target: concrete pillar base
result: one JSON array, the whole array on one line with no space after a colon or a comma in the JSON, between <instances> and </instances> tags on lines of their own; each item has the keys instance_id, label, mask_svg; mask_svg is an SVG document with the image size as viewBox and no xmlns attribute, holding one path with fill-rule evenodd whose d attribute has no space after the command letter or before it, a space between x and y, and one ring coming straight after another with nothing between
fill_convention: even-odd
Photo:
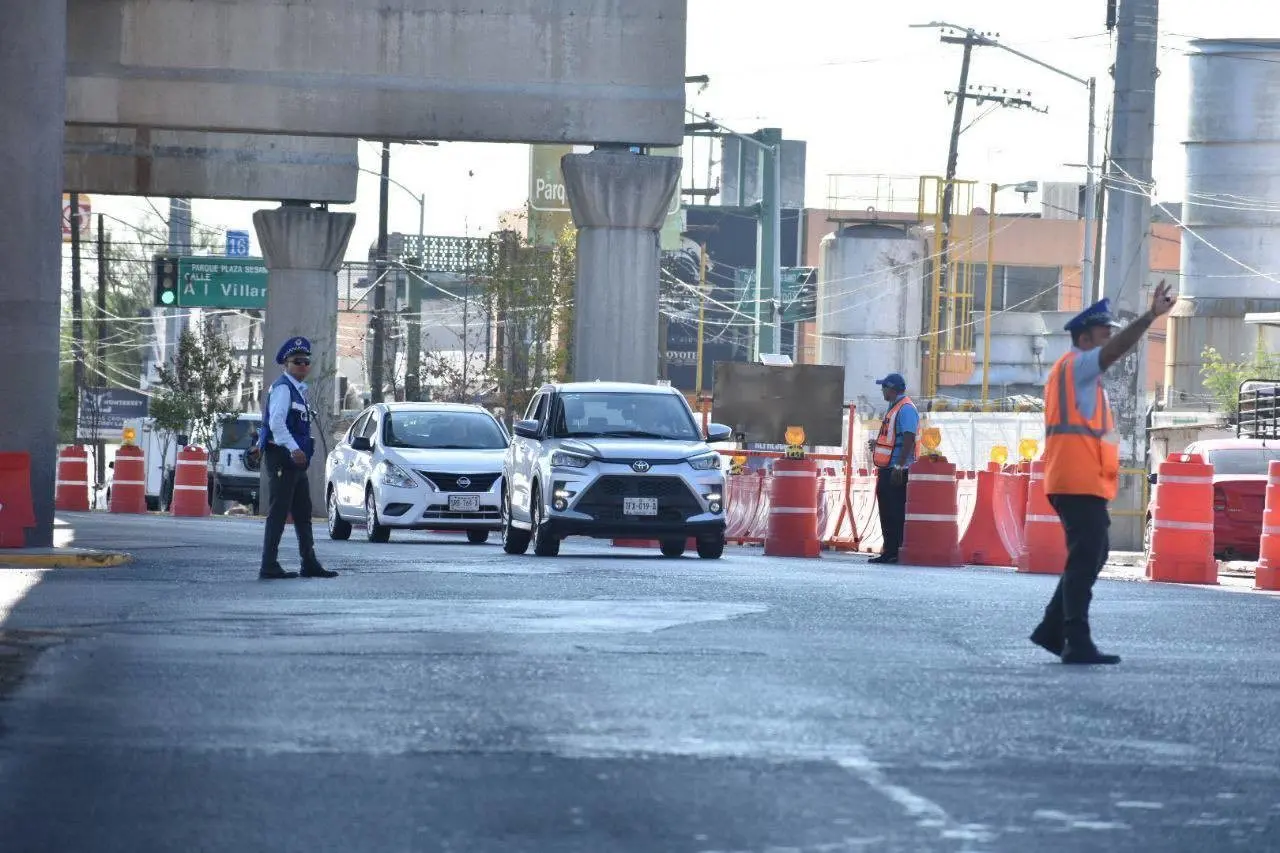
<instances>
[{"instance_id":1,"label":"concrete pillar base","mask_svg":"<svg viewBox=\"0 0 1280 853\"><path fill-rule=\"evenodd\" d=\"M681 174L682 159L599 151L587 154L567 154L561 159L566 188L578 235L574 305L574 378L580 381L602 380L654 383L658 377L659 357L658 291L659 273L659 233Z\"/></svg>"},{"instance_id":2,"label":"concrete pillar base","mask_svg":"<svg viewBox=\"0 0 1280 853\"><path fill-rule=\"evenodd\" d=\"M310 404L317 414L313 420L313 434L317 443L316 456L309 473L314 517L324 517L324 459L333 443L332 431L338 407L336 365L337 271L342 261L355 223L355 214L335 213L303 206L286 205L276 209L255 211L253 219L269 273L263 344L264 386L268 387L281 370L275 364L276 351L287 338L301 335L310 339L313 349L313 363L309 379ZM264 469L261 492L263 513L267 506L268 484Z\"/></svg>"}]
</instances>

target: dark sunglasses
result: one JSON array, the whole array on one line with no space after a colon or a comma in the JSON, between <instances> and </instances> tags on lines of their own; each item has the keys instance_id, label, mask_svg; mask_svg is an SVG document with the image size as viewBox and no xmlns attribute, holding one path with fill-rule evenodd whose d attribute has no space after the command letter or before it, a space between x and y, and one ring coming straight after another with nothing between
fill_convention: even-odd
<instances>
[{"instance_id":1,"label":"dark sunglasses","mask_svg":"<svg viewBox=\"0 0 1280 853\"><path fill-rule=\"evenodd\" d=\"M290 360L292 364L302 366L310 366L312 362L310 358L294 358Z\"/></svg>"}]
</instances>

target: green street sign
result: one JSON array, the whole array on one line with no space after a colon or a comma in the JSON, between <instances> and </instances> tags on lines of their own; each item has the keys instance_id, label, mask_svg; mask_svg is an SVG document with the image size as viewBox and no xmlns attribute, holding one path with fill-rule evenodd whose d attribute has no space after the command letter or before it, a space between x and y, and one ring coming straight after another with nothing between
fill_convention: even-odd
<instances>
[{"instance_id":1,"label":"green street sign","mask_svg":"<svg viewBox=\"0 0 1280 853\"><path fill-rule=\"evenodd\" d=\"M265 310L267 303L268 271L262 259L214 256L179 258L176 291L176 303L178 307L234 308Z\"/></svg>"}]
</instances>

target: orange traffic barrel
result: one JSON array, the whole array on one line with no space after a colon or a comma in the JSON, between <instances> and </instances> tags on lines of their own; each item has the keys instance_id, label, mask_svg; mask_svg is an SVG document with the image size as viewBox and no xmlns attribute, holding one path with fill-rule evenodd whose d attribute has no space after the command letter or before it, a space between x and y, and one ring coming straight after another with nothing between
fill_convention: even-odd
<instances>
[{"instance_id":1,"label":"orange traffic barrel","mask_svg":"<svg viewBox=\"0 0 1280 853\"><path fill-rule=\"evenodd\" d=\"M1004 507L997 507L996 496L996 483L1001 476L999 463L989 462L986 470L977 472L977 491L974 511L968 526L960 542L961 559L966 563L976 565L1013 567L1016 563L1015 555L1007 549L1001 537L999 516Z\"/></svg>"},{"instance_id":2,"label":"orange traffic barrel","mask_svg":"<svg viewBox=\"0 0 1280 853\"><path fill-rule=\"evenodd\" d=\"M1017 571L1021 573L1063 574L1067 555L1065 532L1060 519L1044 492L1044 461L1031 462L1027 494L1027 502L1022 549L1017 562Z\"/></svg>"},{"instance_id":3,"label":"orange traffic barrel","mask_svg":"<svg viewBox=\"0 0 1280 853\"><path fill-rule=\"evenodd\" d=\"M203 517L211 514L208 492L208 461L206 451L201 447L189 445L178 450L171 508L172 516L193 517Z\"/></svg>"},{"instance_id":4,"label":"orange traffic barrel","mask_svg":"<svg viewBox=\"0 0 1280 853\"><path fill-rule=\"evenodd\" d=\"M89 496L88 451L83 445L73 445L65 448L58 453L56 472L55 507L57 511L88 511L90 507Z\"/></svg>"},{"instance_id":5,"label":"orange traffic barrel","mask_svg":"<svg viewBox=\"0 0 1280 853\"><path fill-rule=\"evenodd\" d=\"M109 511L113 513L141 514L146 512L144 453L141 449L132 445L125 445L118 450L115 457L113 480L111 486L111 497Z\"/></svg>"},{"instance_id":6,"label":"orange traffic barrel","mask_svg":"<svg viewBox=\"0 0 1280 853\"><path fill-rule=\"evenodd\" d=\"M899 563L904 565L956 567L963 564L959 545L957 483L956 466L940 456L921 458L910 467L907 487L906 510L903 543L899 553Z\"/></svg>"},{"instance_id":7,"label":"orange traffic barrel","mask_svg":"<svg viewBox=\"0 0 1280 853\"><path fill-rule=\"evenodd\" d=\"M33 504L30 453L20 452L0 452L0 548L21 548L26 545L27 529L35 527L36 521Z\"/></svg>"},{"instance_id":8,"label":"orange traffic barrel","mask_svg":"<svg viewBox=\"0 0 1280 853\"><path fill-rule=\"evenodd\" d=\"M1280 461L1271 461L1269 465L1262 533L1260 541L1260 556L1255 577L1255 588L1262 590L1280 591Z\"/></svg>"},{"instance_id":9,"label":"orange traffic barrel","mask_svg":"<svg viewBox=\"0 0 1280 853\"><path fill-rule=\"evenodd\" d=\"M1176 454L1163 461L1158 468L1152 514L1152 536L1146 571L1147 576L1151 581L1203 584L1218 584L1218 573L1214 550L1213 466L1204 462L1199 454Z\"/></svg>"},{"instance_id":10,"label":"orange traffic barrel","mask_svg":"<svg viewBox=\"0 0 1280 853\"><path fill-rule=\"evenodd\" d=\"M821 547L818 535L818 510L819 490L818 467L815 461L807 459L778 459L773 466L769 479L769 514L767 531L764 541L765 556L804 557L810 558L820 556Z\"/></svg>"}]
</instances>

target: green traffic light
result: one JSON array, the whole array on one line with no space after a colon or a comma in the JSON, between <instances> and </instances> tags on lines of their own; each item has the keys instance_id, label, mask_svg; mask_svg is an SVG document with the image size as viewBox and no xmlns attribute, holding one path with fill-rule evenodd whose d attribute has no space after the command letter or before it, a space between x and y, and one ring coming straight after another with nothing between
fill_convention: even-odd
<instances>
[{"instance_id":1,"label":"green traffic light","mask_svg":"<svg viewBox=\"0 0 1280 853\"><path fill-rule=\"evenodd\" d=\"M176 294L170 290L162 291L161 298L161 302L166 305L172 305L176 300Z\"/></svg>"}]
</instances>

